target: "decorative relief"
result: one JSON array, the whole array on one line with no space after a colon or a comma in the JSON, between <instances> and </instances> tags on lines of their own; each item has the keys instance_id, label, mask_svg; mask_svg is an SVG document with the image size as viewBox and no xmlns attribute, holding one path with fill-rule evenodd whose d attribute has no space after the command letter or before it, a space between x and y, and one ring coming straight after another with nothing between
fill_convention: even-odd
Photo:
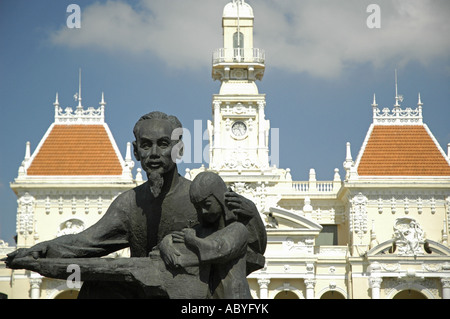
<instances>
[{"instance_id":1,"label":"decorative relief","mask_svg":"<svg viewBox=\"0 0 450 319\"><path fill-rule=\"evenodd\" d=\"M443 268L441 264L428 264L424 263L423 265L422 263L422 269L429 272L437 272L442 271Z\"/></svg>"},{"instance_id":2,"label":"decorative relief","mask_svg":"<svg viewBox=\"0 0 450 319\"><path fill-rule=\"evenodd\" d=\"M314 239L313 237L301 238L296 244L292 238L288 237L283 243L283 247L285 251L294 252L298 253L299 254L313 254L314 248Z\"/></svg>"},{"instance_id":3,"label":"decorative relief","mask_svg":"<svg viewBox=\"0 0 450 319\"><path fill-rule=\"evenodd\" d=\"M373 116L374 124L386 125L407 124L413 125L422 124L422 110L421 105L415 109L410 108L402 109L398 108L400 107L395 107L392 111L388 108L383 108L380 112L380 109L375 107L373 109Z\"/></svg>"},{"instance_id":4,"label":"decorative relief","mask_svg":"<svg viewBox=\"0 0 450 319\"><path fill-rule=\"evenodd\" d=\"M425 252L423 246L425 242L424 232L418 223L412 218L405 217L403 218L398 218L395 223L394 228L394 236L395 242L399 255L423 255Z\"/></svg>"},{"instance_id":5,"label":"decorative relief","mask_svg":"<svg viewBox=\"0 0 450 319\"><path fill-rule=\"evenodd\" d=\"M248 71L244 69L232 69L230 72L230 79L235 80L244 80L248 78Z\"/></svg>"},{"instance_id":6,"label":"decorative relief","mask_svg":"<svg viewBox=\"0 0 450 319\"><path fill-rule=\"evenodd\" d=\"M18 199L18 208L17 225L17 229L20 234L26 237L33 233L34 227L34 214L35 198L27 192Z\"/></svg>"},{"instance_id":7,"label":"decorative relief","mask_svg":"<svg viewBox=\"0 0 450 319\"><path fill-rule=\"evenodd\" d=\"M251 105L247 105L247 106L239 102L234 105L230 105L228 104L222 108L222 114L227 117L239 115L240 116L250 117L254 117L256 114L256 109Z\"/></svg>"},{"instance_id":8,"label":"decorative relief","mask_svg":"<svg viewBox=\"0 0 450 319\"><path fill-rule=\"evenodd\" d=\"M396 272L400 271L401 267L399 263L391 264L387 264L383 263L380 265L383 270L390 272Z\"/></svg>"},{"instance_id":9,"label":"decorative relief","mask_svg":"<svg viewBox=\"0 0 450 319\"><path fill-rule=\"evenodd\" d=\"M391 295L399 291L410 288L416 288L414 289L420 291L425 288L430 293L437 298L439 297L439 288L437 282L437 280L430 278L421 279L417 278L412 279L410 278L406 279L401 279L387 278L385 277L383 281L384 282L385 292L387 296Z\"/></svg>"},{"instance_id":10,"label":"decorative relief","mask_svg":"<svg viewBox=\"0 0 450 319\"><path fill-rule=\"evenodd\" d=\"M364 234L368 232L367 209L366 205L368 201L367 197L360 193L351 200L352 204L350 214L351 214L350 221L350 230L355 232L361 239Z\"/></svg>"},{"instance_id":11,"label":"decorative relief","mask_svg":"<svg viewBox=\"0 0 450 319\"><path fill-rule=\"evenodd\" d=\"M249 152L241 151L235 151L231 153L231 154L227 156L222 165L222 169L236 169L240 168L245 169L252 169L259 168L259 165L253 155L249 154Z\"/></svg>"},{"instance_id":12,"label":"decorative relief","mask_svg":"<svg viewBox=\"0 0 450 319\"><path fill-rule=\"evenodd\" d=\"M74 110L70 107L65 108L64 111L61 107L56 107L55 112L55 123L59 124L62 123L68 124L75 123L104 123L104 108L103 106L96 109L92 107L90 107L85 110L79 107Z\"/></svg>"},{"instance_id":13,"label":"decorative relief","mask_svg":"<svg viewBox=\"0 0 450 319\"><path fill-rule=\"evenodd\" d=\"M285 250L290 251L298 251L308 253L312 253L312 249L314 244L314 238L312 237L303 238L296 243L294 241L292 238L288 237L283 243L283 246Z\"/></svg>"},{"instance_id":14,"label":"decorative relief","mask_svg":"<svg viewBox=\"0 0 450 319\"><path fill-rule=\"evenodd\" d=\"M62 223L60 226L56 236L59 237L65 235L72 234L76 234L84 230L85 228L84 224L81 220L77 219L71 219Z\"/></svg>"}]
</instances>

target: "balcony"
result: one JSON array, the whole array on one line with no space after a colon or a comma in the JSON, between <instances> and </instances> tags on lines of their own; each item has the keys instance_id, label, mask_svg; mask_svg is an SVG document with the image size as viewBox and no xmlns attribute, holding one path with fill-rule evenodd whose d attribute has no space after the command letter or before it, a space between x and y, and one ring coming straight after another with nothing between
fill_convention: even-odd
<instances>
[{"instance_id":1,"label":"balcony","mask_svg":"<svg viewBox=\"0 0 450 319\"><path fill-rule=\"evenodd\" d=\"M213 54L212 61L213 65L224 63L241 63L264 64L265 62L265 52L263 49L253 48L239 48L231 49L221 48L214 51Z\"/></svg>"}]
</instances>

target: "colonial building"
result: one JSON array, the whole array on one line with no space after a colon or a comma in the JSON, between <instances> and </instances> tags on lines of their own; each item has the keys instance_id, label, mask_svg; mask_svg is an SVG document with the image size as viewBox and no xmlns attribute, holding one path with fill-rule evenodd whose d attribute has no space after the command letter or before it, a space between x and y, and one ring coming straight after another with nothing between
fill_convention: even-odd
<instances>
[{"instance_id":1,"label":"colonial building","mask_svg":"<svg viewBox=\"0 0 450 319\"><path fill-rule=\"evenodd\" d=\"M134 163L131 157L131 147L129 142L124 160L105 120L105 104L103 92L99 108L84 108L81 100L81 83L78 95L78 105L74 108L68 107L64 109L60 107L57 94L54 104L55 113L54 120L32 154L30 142L27 142L24 159L18 171L18 176L10 186L18 197L17 222L17 248L30 247L36 243L67 234L77 233L97 222L103 215L114 198L124 191L134 187L141 178L133 179L131 173ZM0 292L6 294L10 298L54 298L76 296L78 292L68 289L65 281L44 278L38 274L22 270L11 271L4 268L4 262L0 267ZM0 248L0 255L4 255L14 249L4 244ZM117 256L127 255L127 250L116 253Z\"/></svg>"},{"instance_id":2,"label":"colonial building","mask_svg":"<svg viewBox=\"0 0 450 319\"><path fill-rule=\"evenodd\" d=\"M398 94L392 108L379 108L373 96L373 119L359 153L354 159L350 144L343 145L347 150L342 172L337 167L332 181L317 181L315 170L311 168L308 181L293 181L289 169L278 168L270 149L271 130L269 121L265 116L266 104L265 95L259 92L257 82L263 79L265 67L265 50L253 47L254 16L252 7L243 0L232 0L223 10L223 47L213 53L212 78L221 82L220 92L212 97L212 115L208 125L210 152L209 167L186 169L186 178L193 179L200 171L209 170L219 173L231 188L254 201L266 226L268 237L265 268L249 275L248 279L253 298L335 298L348 299L409 298L450 299L450 250L448 241L450 209L450 155L444 152L423 119L423 105L419 94L417 107L401 107ZM142 182L140 170L134 180L131 174L132 162L129 147L124 161L104 120L104 100L102 96L99 109L82 108L80 94L78 108L62 110L55 100L55 121L31 156L28 144L18 176L11 186L18 198L17 230L19 247L28 247L40 241L50 239L65 233L77 232L98 220L114 197L121 192ZM48 298L76 296L76 291L68 288L66 282L49 279L26 271L11 271L0 268L0 291L10 298ZM104 149L83 146L101 139ZM14 248L0 248L0 255Z\"/></svg>"},{"instance_id":3,"label":"colonial building","mask_svg":"<svg viewBox=\"0 0 450 319\"><path fill-rule=\"evenodd\" d=\"M263 78L265 66L265 52L253 46L254 13L249 4L241 0L234 0L225 6L223 13L223 47L213 53L212 78L221 81L220 93L212 97L212 121L208 123L210 146L210 164L208 169L218 172L232 188L255 202L267 227L268 243L265 268L250 275L248 279L255 298L449 298L450 254L448 243L450 204L450 160L423 121L421 96L416 108L402 108L397 95L393 109L379 109L374 96L373 109L373 120L357 158L353 160L349 142L342 177L336 167L333 181L317 181L314 168L310 170L309 181L292 181L290 170L278 168L271 163L269 144L270 123L265 117L266 106L265 95L259 92L256 81ZM187 177L192 178L205 168L187 171Z\"/></svg>"}]
</instances>

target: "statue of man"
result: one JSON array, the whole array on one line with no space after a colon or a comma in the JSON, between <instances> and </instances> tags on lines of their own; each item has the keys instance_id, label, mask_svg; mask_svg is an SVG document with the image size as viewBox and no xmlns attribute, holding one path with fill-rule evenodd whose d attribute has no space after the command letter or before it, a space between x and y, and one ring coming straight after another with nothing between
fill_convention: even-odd
<instances>
[{"instance_id":1,"label":"statue of man","mask_svg":"<svg viewBox=\"0 0 450 319\"><path fill-rule=\"evenodd\" d=\"M198 224L197 212L189 197L189 189L191 182L178 174L176 158L182 155L182 125L176 117L160 112L152 112L141 117L135 126L133 131L136 139L133 143L135 157L140 163L147 176L147 182L121 194L112 203L103 217L95 224L80 233L62 236L49 241L41 242L30 248L17 250L9 254L5 262L8 268L15 269L15 260L29 256L36 258L84 258L105 256L115 251L128 247L130 248L131 257L147 257L153 249L158 248L167 267L176 267L179 254L174 245L162 240L169 234ZM261 267L267 240L265 229L254 204L250 200L230 191L226 196L226 201L237 215L251 216L250 238L248 243L247 272L249 273ZM142 297L137 287L127 282L84 282L79 297L84 298L138 298Z\"/></svg>"}]
</instances>

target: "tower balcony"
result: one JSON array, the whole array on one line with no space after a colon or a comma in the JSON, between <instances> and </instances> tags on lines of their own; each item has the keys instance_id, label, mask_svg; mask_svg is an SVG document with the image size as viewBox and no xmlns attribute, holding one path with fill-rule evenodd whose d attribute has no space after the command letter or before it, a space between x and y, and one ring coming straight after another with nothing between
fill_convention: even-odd
<instances>
[{"instance_id":1,"label":"tower balcony","mask_svg":"<svg viewBox=\"0 0 450 319\"><path fill-rule=\"evenodd\" d=\"M219 48L213 52L212 63L213 65L222 64L234 64L238 63L251 64L265 64L265 52L263 49L255 48Z\"/></svg>"}]
</instances>

